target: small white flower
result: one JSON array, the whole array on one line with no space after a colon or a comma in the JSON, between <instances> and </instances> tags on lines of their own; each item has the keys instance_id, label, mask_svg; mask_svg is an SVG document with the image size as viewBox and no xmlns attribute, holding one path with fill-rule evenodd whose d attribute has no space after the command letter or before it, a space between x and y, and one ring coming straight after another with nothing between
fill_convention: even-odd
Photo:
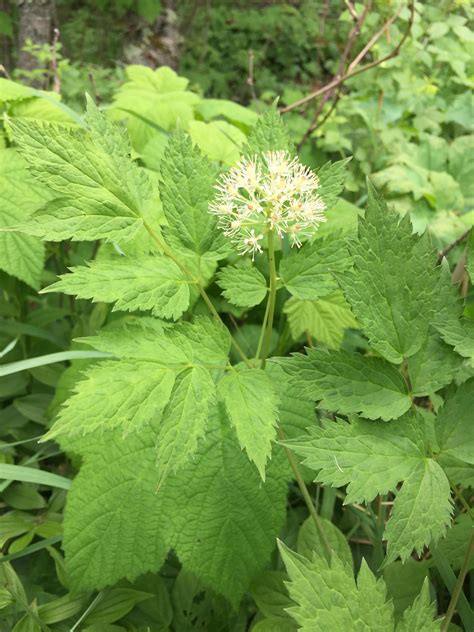
<instances>
[{"instance_id":1,"label":"small white flower","mask_svg":"<svg viewBox=\"0 0 474 632\"><path fill-rule=\"evenodd\" d=\"M280 238L288 234L292 246L301 247L302 239L311 237L321 222L325 221L326 205L318 193L319 181L317 175L300 163L297 158L292 158L287 151L274 151L242 160L221 177L216 185L216 196L209 208L210 212L218 217L218 226L237 248L241 254L252 253L252 259L257 252L262 252L261 241L269 230L275 231Z\"/></svg>"}]
</instances>

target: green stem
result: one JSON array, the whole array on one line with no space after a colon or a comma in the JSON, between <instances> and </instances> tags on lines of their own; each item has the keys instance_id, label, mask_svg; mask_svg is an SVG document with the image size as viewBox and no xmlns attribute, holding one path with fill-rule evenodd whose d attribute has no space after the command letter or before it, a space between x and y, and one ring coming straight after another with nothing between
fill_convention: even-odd
<instances>
[{"instance_id":1,"label":"green stem","mask_svg":"<svg viewBox=\"0 0 474 632\"><path fill-rule=\"evenodd\" d=\"M333 551L324 529L321 519L317 512L311 496L299 470L298 465L291 451L285 446L284 448L291 468L293 472L296 481L302 494L310 514L313 520L328 561L330 561L332 556ZM278 428L278 432L280 439L284 440L285 436L283 431L279 425Z\"/></svg>"},{"instance_id":2,"label":"green stem","mask_svg":"<svg viewBox=\"0 0 474 632\"><path fill-rule=\"evenodd\" d=\"M261 332L256 353L256 359L260 358L262 347L266 326L268 319L268 318L270 303L268 300L267 302L264 315Z\"/></svg>"},{"instance_id":3,"label":"green stem","mask_svg":"<svg viewBox=\"0 0 474 632\"><path fill-rule=\"evenodd\" d=\"M461 594L465 578L469 569L471 559L474 549L474 533L471 537L458 578L455 585L445 618L444 619L441 628L441 632L445 632L447 631L455 610L458 601Z\"/></svg>"},{"instance_id":4,"label":"green stem","mask_svg":"<svg viewBox=\"0 0 474 632\"><path fill-rule=\"evenodd\" d=\"M222 323L223 322L206 291L200 282L182 263L169 247L150 226L147 222L144 222L144 226L152 238L157 244L166 256L170 258L190 280L190 282L196 285L201 296L215 319ZM240 356L247 366L250 366L249 359L232 335L231 340L232 344Z\"/></svg>"},{"instance_id":5,"label":"green stem","mask_svg":"<svg viewBox=\"0 0 474 632\"><path fill-rule=\"evenodd\" d=\"M269 230L267 234L268 236L268 255L270 278L270 289L268 299L268 316L263 340L261 360L261 369L265 368L266 359L270 350L271 340L275 310L277 283L277 276L275 258L274 230Z\"/></svg>"}]
</instances>

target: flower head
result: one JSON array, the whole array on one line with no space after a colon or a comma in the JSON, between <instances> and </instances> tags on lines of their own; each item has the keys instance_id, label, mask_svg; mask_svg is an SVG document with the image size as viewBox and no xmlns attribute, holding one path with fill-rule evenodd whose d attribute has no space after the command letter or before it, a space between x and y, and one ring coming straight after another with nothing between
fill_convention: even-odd
<instances>
[{"instance_id":1,"label":"flower head","mask_svg":"<svg viewBox=\"0 0 474 632\"><path fill-rule=\"evenodd\" d=\"M257 252L262 252L261 242L268 231L275 231L279 237L288 234L292 246L300 247L304 238L311 237L325 217L326 205L318 193L319 181L317 175L300 163L297 158L292 158L287 151L272 151L261 155L243 159L220 178L216 186L217 194L209 208L210 212L218 217L218 225L237 247L241 254L251 253L253 259Z\"/></svg>"}]
</instances>

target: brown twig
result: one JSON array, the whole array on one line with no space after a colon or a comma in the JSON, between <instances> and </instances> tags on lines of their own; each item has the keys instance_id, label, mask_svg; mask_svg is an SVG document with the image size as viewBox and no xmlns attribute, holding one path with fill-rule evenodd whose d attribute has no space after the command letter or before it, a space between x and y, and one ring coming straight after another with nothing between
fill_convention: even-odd
<instances>
[{"instance_id":1,"label":"brown twig","mask_svg":"<svg viewBox=\"0 0 474 632\"><path fill-rule=\"evenodd\" d=\"M336 77L323 87L316 90L304 97L280 109L280 113L285 113L297 108L332 90L357 75L367 71L397 56L400 52L403 45L410 35L414 20L415 8L415 0L409 1L410 14L406 28L400 40L393 50L382 58L366 64L358 68L339 77Z\"/></svg>"},{"instance_id":2,"label":"brown twig","mask_svg":"<svg viewBox=\"0 0 474 632\"><path fill-rule=\"evenodd\" d=\"M11 80L11 77L8 71L3 64L0 64L0 73L2 73L7 79Z\"/></svg>"},{"instance_id":3,"label":"brown twig","mask_svg":"<svg viewBox=\"0 0 474 632\"><path fill-rule=\"evenodd\" d=\"M469 235L471 231L471 226L468 229L452 242L443 249L438 252L438 257L437 264L441 263L442 259L448 255L452 250L466 239Z\"/></svg>"},{"instance_id":4,"label":"brown twig","mask_svg":"<svg viewBox=\"0 0 474 632\"><path fill-rule=\"evenodd\" d=\"M252 98L254 101L258 101L257 95L255 90L254 71L254 54L252 49L248 49L248 74L246 82L250 89Z\"/></svg>"}]
</instances>

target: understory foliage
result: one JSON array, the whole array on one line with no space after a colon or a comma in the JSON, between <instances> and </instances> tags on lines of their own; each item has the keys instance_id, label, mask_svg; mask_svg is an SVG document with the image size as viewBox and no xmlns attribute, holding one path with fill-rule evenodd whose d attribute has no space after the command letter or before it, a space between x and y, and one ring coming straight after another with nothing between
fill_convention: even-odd
<instances>
[{"instance_id":1,"label":"understory foliage","mask_svg":"<svg viewBox=\"0 0 474 632\"><path fill-rule=\"evenodd\" d=\"M32 256L42 257L43 242L77 241L96 246L40 291L98 303L94 324L73 329L74 349L86 352L55 382L54 423L40 439L47 447L57 442L79 468L67 494L62 543L66 559L52 550L66 595L39 605L31 604L8 561L1 566L7 615L14 618L20 603L38 630L68 619L54 617L53 604L62 599L73 615L84 610L93 591L124 605L123 618L138 604L142 606L120 629L231 630L351 630L440 631L442 623L430 587L429 570L440 556L459 570L467 545L466 538L456 550L449 533L470 533L459 491L473 486L474 327L446 258L439 261L428 234L414 235L409 213L403 217L387 206L369 180L367 206L353 230L333 228L348 161L330 162L315 170L319 212L325 211L325 223L302 235L303 245L264 222L255 256L237 254L212 210L222 167L200 150L198 141L181 127L164 133L156 172L134 160L126 128L113 123L89 98L85 117L68 124L13 115L5 118L6 134L15 147L2 151L19 163L14 175L34 199L32 214L18 210L3 236L19 260L10 272L39 289L41 280L26 268ZM274 107L256 121L238 148L242 158L269 166L269 152L295 152L288 133ZM289 522L288 499L298 494L295 477L303 494L312 481L358 515L356 522L339 525L316 515L313 502ZM358 530L376 532L377 555L354 557L345 535ZM401 562L420 578L408 599L400 598ZM142 74L136 71L119 99L131 98ZM274 202L258 189L263 212L270 220ZM165 579L177 567L173 586L174 620ZM470 242L466 270L474 282L473 246ZM86 630L99 630L103 620L86 619ZM464 626L471 614L462 598L460 612Z\"/></svg>"}]
</instances>

